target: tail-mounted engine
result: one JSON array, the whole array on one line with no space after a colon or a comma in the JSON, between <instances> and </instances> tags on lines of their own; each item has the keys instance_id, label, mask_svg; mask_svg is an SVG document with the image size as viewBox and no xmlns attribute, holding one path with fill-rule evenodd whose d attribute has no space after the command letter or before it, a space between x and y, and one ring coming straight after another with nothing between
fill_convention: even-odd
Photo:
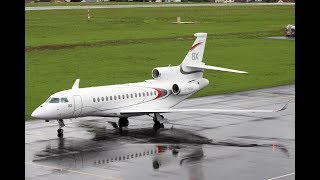
<instances>
[{"instance_id":1,"label":"tail-mounted engine","mask_svg":"<svg viewBox=\"0 0 320 180\"><path fill-rule=\"evenodd\" d=\"M194 92L200 89L199 84L195 83L175 83L177 84L173 84L172 89L173 94L178 95L186 95Z\"/></svg>"},{"instance_id":2,"label":"tail-mounted engine","mask_svg":"<svg viewBox=\"0 0 320 180\"><path fill-rule=\"evenodd\" d=\"M176 77L178 74L179 76L179 68L176 67L178 66L174 66L172 67L158 67L153 69L152 72L152 77L155 79L172 79Z\"/></svg>"}]
</instances>

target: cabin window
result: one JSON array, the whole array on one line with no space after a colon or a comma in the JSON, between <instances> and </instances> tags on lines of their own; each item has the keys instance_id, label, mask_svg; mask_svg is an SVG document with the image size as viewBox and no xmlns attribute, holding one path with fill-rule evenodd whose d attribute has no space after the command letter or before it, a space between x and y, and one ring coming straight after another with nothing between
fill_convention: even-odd
<instances>
[{"instance_id":1,"label":"cabin window","mask_svg":"<svg viewBox=\"0 0 320 180\"><path fill-rule=\"evenodd\" d=\"M104 97L101 97L101 100L104 101Z\"/></svg>"},{"instance_id":2,"label":"cabin window","mask_svg":"<svg viewBox=\"0 0 320 180\"><path fill-rule=\"evenodd\" d=\"M129 97L129 95L127 93L126 96L127 100Z\"/></svg>"},{"instance_id":3,"label":"cabin window","mask_svg":"<svg viewBox=\"0 0 320 180\"><path fill-rule=\"evenodd\" d=\"M146 91L146 95L149 96L149 93L147 92Z\"/></svg>"},{"instance_id":4,"label":"cabin window","mask_svg":"<svg viewBox=\"0 0 320 180\"><path fill-rule=\"evenodd\" d=\"M117 100L117 98L115 94L114 96L114 100Z\"/></svg>"},{"instance_id":5,"label":"cabin window","mask_svg":"<svg viewBox=\"0 0 320 180\"><path fill-rule=\"evenodd\" d=\"M157 95L156 91L154 91L154 95Z\"/></svg>"},{"instance_id":6,"label":"cabin window","mask_svg":"<svg viewBox=\"0 0 320 180\"><path fill-rule=\"evenodd\" d=\"M137 97L137 93L135 93L135 97Z\"/></svg>"},{"instance_id":7,"label":"cabin window","mask_svg":"<svg viewBox=\"0 0 320 180\"><path fill-rule=\"evenodd\" d=\"M145 94L143 91L143 96L144 98Z\"/></svg>"},{"instance_id":8,"label":"cabin window","mask_svg":"<svg viewBox=\"0 0 320 180\"><path fill-rule=\"evenodd\" d=\"M68 101L68 99L66 98L61 98L61 103L67 103Z\"/></svg>"},{"instance_id":9,"label":"cabin window","mask_svg":"<svg viewBox=\"0 0 320 180\"><path fill-rule=\"evenodd\" d=\"M131 98L133 98L133 94L131 94Z\"/></svg>"},{"instance_id":10,"label":"cabin window","mask_svg":"<svg viewBox=\"0 0 320 180\"><path fill-rule=\"evenodd\" d=\"M106 96L105 100L106 98L106 101L108 101L108 97Z\"/></svg>"},{"instance_id":11,"label":"cabin window","mask_svg":"<svg viewBox=\"0 0 320 180\"><path fill-rule=\"evenodd\" d=\"M112 100L112 96L110 96L110 100Z\"/></svg>"},{"instance_id":12,"label":"cabin window","mask_svg":"<svg viewBox=\"0 0 320 180\"><path fill-rule=\"evenodd\" d=\"M150 96L154 95L153 94L151 90L150 92Z\"/></svg>"},{"instance_id":13,"label":"cabin window","mask_svg":"<svg viewBox=\"0 0 320 180\"><path fill-rule=\"evenodd\" d=\"M100 102L100 98L98 96L97 101Z\"/></svg>"},{"instance_id":14,"label":"cabin window","mask_svg":"<svg viewBox=\"0 0 320 180\"><path fill-rule=\"evenodd\" d=\"M139 93L139 97L141 97L141 93Z\"/></svg>"},{"instance_id":15,"label":"cabin window","mask_svg":"<svg viewBox=\"0 0 320 180\"><path fill-rule=\"evenodd\" d=\"M97 99L93 98L93 102L96 102L96 100Z\"/></svg>"},{"instance_id":16,"label":"cabin window","mask_svg":"<svg viewBox=\"0 0 320 180\"><path fill-rule=\"evenodd\" d=\"M122 98L125 99L125 95L122 95Z\"/></svg>"},{"instance_id":17,"label":"cabin window","mask_svg":"<svg viewBox=\"0 0 320 180\"><path fill-rule=\"evenodd\" d=\"M52 99L48 102L51 103L59 103L59 98L50 98Z\"/></svg>"},{"instance_id":18,"label":"cabin window","mask_svg":"<svg viewBox=\"0 0 320 180\"><path fill-rule=\"evenodd\" d=\"M121 99L121 97L122 96L118 95L118 99Z\"/></svg>"}]
</instances>

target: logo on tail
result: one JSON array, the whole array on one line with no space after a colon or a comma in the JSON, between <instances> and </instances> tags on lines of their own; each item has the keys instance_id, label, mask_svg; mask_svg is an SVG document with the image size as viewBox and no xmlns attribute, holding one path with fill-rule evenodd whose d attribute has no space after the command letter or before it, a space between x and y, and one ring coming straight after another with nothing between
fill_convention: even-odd
<instances>
[{"instance_id":1,"label":"logo on tail","mask_svg":"<svg viewBox=\"0 0 320 180\"><path fill-rule=\"evenodd\" d=\"M203 43L204 42L199 42L197 43L190 48L189 52L196 48L197 46Z\"/></svg>"}]
</instances>

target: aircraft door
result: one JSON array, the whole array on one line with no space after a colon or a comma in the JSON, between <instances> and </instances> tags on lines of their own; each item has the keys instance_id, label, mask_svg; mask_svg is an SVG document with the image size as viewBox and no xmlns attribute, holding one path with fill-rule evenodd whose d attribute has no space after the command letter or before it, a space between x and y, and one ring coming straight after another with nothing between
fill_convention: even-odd
<instances>
[{"instance_id":1,"label":"aircraft door","mask_svg":"<svg viewBox=\"0 0 320 180\"><path fill-rule=\"evenodd\" d=\"M76 117L80 116L80 115L82 111L82 100L80 95L75 95L74 97L73 95L74 105L74 111L73 116Z\"/></svg>"}]
</instances>

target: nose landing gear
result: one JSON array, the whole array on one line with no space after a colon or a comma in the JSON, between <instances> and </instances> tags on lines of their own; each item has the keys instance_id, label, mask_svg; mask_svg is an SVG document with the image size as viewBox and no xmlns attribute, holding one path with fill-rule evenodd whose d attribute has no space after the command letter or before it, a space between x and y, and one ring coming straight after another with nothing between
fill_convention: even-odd
<instances>
[{"instance_id":1,"label":"nose landing gear","mask_svg":"<svg viewBox=\"0 0 320 180\"><path fill-rule=\"evenodd\" d=\"M59 137L63 137L63 131L62 127L66 126L65 125L63 119L58 119L57 122L58 120L59 129L57 130L58 136Z\"/></svg>"}]
</instances>

